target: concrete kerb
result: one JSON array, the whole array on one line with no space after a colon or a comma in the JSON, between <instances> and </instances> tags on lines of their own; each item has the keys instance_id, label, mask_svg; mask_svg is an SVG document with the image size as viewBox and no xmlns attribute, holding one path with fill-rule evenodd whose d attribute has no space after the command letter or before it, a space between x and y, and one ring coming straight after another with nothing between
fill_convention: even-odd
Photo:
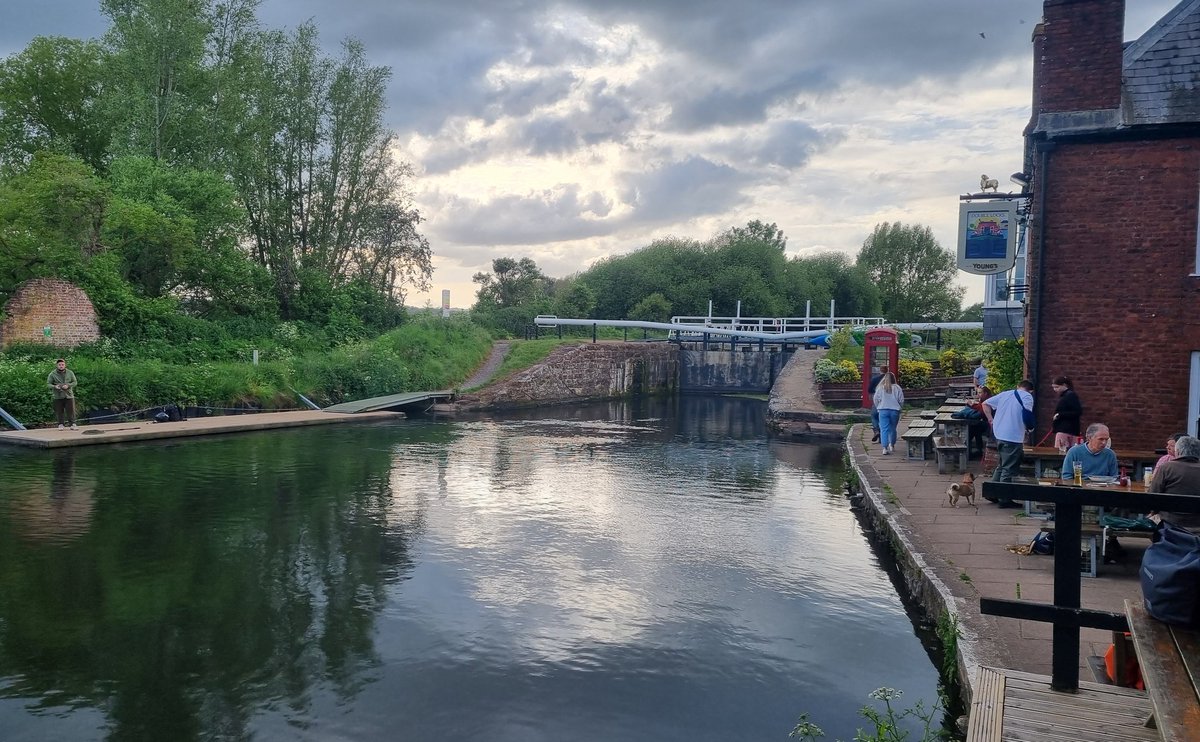
<instances>
[{"instance_id":1,"label":"concrete kerb","mask_svg":"<svg viewBox=\"0 0 1200 742\"><path fill-rule=\"evenodd\" d=\"M963 707L969 708L974 689L973 682L979 666L1000 664L1000 655L993 643L978 633L977 627L981 623L977 605L972 606L964 599L957 598L928 562L909 536L909 530L889 505L882 494L883 480L870 462L865 452L856 451L855 445L861 426L854 425L844 443L852 467L857 475L864 498L864 511L876 532L887 539L910 594L921 606L927 617L936 622L944 613L956 620L959 634L956 662ZM897 513L904 514L902 507Z\"/></svg>"}]
</instances>

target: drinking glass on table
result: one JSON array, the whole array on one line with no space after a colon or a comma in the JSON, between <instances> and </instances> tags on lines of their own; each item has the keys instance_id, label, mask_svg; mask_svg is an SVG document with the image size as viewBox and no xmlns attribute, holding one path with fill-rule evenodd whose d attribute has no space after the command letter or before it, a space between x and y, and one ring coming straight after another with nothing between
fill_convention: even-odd
<instances>
[{"instance_id":1,"label":"drinking glass on table","mask_svg":"<svg viewBox=\"0 0 1200 742\"><path fill-rule=\"evenodd\" d=\"M1074 483L1077 485L1082 485L1083 481L1082 468L1082 462L1073 462L1073 473Z\"/></svg>"}]
</instances>

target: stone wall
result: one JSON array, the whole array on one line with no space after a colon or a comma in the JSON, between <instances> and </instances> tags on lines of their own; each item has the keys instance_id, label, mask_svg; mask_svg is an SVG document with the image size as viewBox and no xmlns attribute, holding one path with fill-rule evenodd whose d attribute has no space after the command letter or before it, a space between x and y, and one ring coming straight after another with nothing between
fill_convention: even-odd
<instances>
[{"instance_id":1,"label":"stone wall","mask_svg":"<svg viewBox=\"0 0 1200 742\"><path fill-rule=\"evenodd\" d=\"M4 307L5 318L0 327L0 349L18 341L44 343L70 348L98 340L100 336L95 309L85 292L71 283L56 279L43 278L29 281L19 287ZM47 326L50 334L46 335Z\"/></svg>"},{"instance_id":2,"label":"stone wall","mask_svg":"<svg viewBox=\"0 0 1200 742\"><path fill-rule=\"evenodd\" d=\"M681 350L681 370L680 387L682 391L719 393L728 392L769 393L778 375L791 354L758 350L750 347L731 350Z\"/></svg>"},{"instance_id":3,"label":"stone wall","mask_svg":"<svg viewBox=\"0 0 1200 742\"><path fill-rule=\"evenodd\" d=\"M456 399L455 406L460 409L520 407L551 403L609 399L644 394L667 393L675 389L679 368L678 347L672 344L652 343L604 342L592 344L567 345L556 347L544 361L474 394L464 395Z\"/></svg>"}]
</instances>

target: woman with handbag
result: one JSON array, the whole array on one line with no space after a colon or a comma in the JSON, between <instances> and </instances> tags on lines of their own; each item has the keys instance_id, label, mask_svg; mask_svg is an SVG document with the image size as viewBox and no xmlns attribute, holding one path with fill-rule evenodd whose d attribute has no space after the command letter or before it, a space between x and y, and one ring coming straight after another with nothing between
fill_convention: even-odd
<instances>
[{"instance_id":1,"label":"woman with handbag","mask_svg":"<svg viewBox=\"0 0 1200 742\"><path fill-rule=\"evenodd\" d=\"M880 436L884 456L893 453L897 435L897 427L900 414L904 401L903 391L892 373L888 372L882 377L876 390L873 399L876 408L879 412L880 426Z\"/></svg>"}]
</instances>

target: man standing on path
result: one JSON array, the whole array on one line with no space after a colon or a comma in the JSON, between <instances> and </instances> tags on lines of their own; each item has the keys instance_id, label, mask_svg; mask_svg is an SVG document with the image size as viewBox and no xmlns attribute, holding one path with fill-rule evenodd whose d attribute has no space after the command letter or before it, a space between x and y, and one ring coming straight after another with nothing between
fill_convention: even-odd
<instances>
[{"instance_id":1,"label":"man standing on path","mask_svg":"<svg viewBox=\"0 0 1200 742\"><path fill-rule=\"evenodd\" d=\"M1026 433L1023 411L1032 411L1034 406L1033 383L1027 379L1021 381L1016 389L993 395L982 403L982 410L990 425L998 444L999 464L992 475L992 481L1010 482L1017 473L1023 458L1023 445ZM1003 508L1018 507L1012 500L997 501L992 498L986 498Z\"/></svg>"},{"instance_id":2,"label":"man standing on path","mask_svg":"<svg viewBox=\"0 0 1200 742\"><path fill-rule=\"evenodd\" d=\"M64 428L64 422L68 423L71 429L76 429L75 417L74 394L77 383L76 375L68 369L65 359L59 358L56 362L56 368L47 376L47 383L52 392L54 410L60 430Z\"/></svg>"}]
</instances>

